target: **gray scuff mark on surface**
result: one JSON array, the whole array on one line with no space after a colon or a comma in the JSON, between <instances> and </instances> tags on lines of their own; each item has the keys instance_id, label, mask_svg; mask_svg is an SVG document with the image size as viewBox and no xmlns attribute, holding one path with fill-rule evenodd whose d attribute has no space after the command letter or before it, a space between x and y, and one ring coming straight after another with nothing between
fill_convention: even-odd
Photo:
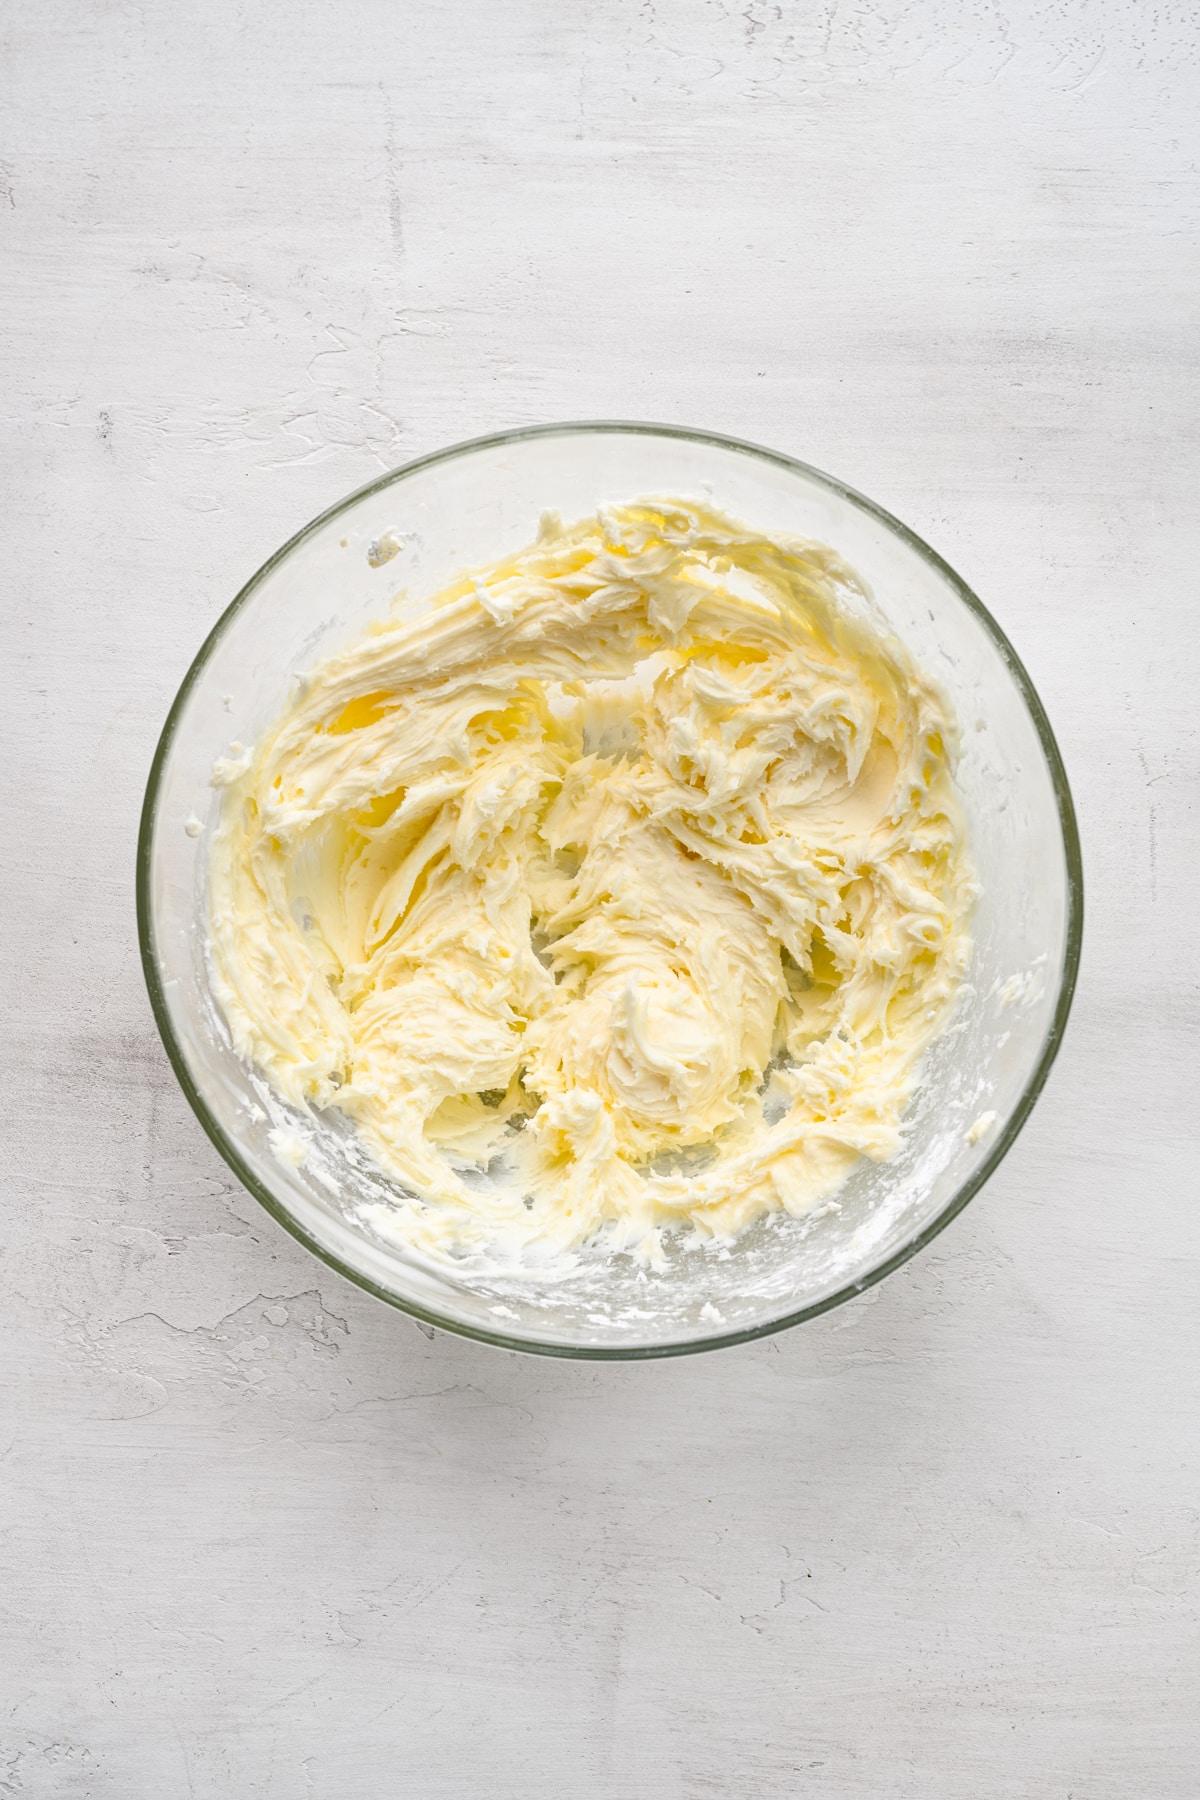
<instances>
[{"instance_id":1,"label":"gray scuff mark on surface","mask_svg":"<svg viewBox=\"0 0 1200 1800\"><path fill-rule=\"evenodd\" d=\"M379 90L382 97L386 124L386 132L384 145L388 224L392 251L397 263L404 257L403 211L400 184L402 168L397 145L393 97L381 81Z\"/></svg>"},{"instance_id":2,"label":"gray scuff mark on surface","mask_svg":"<svg viewBox=\"0 0 1200 1800\"><path fill-rule=\"evenodd\" d=\"M1157 902L1158 876L1158 822L1156 805L1153 798L1148 798L1147 805L1148 846L1150 893L1152 903ZM1136 746L1136 756L1148 791L1156 778L1151 777L1144 747L1140 742Z\"/></svg>"}]
</instances>

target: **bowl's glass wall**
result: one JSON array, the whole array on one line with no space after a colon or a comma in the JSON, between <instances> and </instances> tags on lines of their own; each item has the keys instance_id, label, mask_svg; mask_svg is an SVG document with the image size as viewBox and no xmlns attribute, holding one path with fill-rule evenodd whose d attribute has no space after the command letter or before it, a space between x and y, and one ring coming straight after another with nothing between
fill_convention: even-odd
<instances>
[{"instance_id":1,"label":"bowl's glass wall","mask_svg":"<svg viewBox=\"0 0 1200 1800\"><path fill-rule=\"evenodd\" d=\"M827 479L736 445L638 430L581 428L473 446L395 476L311 528L257 577L199 657L165 735L150 801L142 878L152 980L166 1037L206 1124L244 1177L312 1244L387 1297L463 1330L537 1346L622 1353L712 1340L770 1325L865 1283L965 1197L1016 1126L1045 1066L1070 976L1073 898L1062 811L1070 805L1007 647L958 582L914 539ZM235 740L249 744L286 700L291 680L377 618L401 590L415 612L462 567L486 563L532 540L544 508L573 520L603 505L651 494L702 500L769 533L801 534L831 544L870 584L878 609L948 696L962 731L958 773L980 885L972 976L952 1027L932 1049L904 1153L888 1166L862 1165L832 1207L807 1220L764 1220L736 1248L678 1254L665 1274L653 1277L621 1259L575 1281L545 1289L501 1283L460 1285L371 1238L351 1216L367 1179L340 1155L333 1124L322 1157L297 1170L272 1156L267 1134L285 1113L230 1051L210 996L203 946L204 869L209 834L188 835L189 816L211 824L218 803L208 782L214 761ZM391 533L404 547L385 563L373 548ZM989 1128L971 1131L984 1114L996 1115Z\"/></svg>"}]
</instances>

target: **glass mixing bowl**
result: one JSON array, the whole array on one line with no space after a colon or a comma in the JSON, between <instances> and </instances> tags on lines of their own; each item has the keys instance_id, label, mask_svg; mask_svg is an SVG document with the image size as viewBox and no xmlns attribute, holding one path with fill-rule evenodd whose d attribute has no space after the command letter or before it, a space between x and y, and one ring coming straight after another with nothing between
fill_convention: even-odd
<instances>
[{"instance_id":1,"label":"glass mixing bowl","mask_svg":"<svg viewBox=\"0 0 1200 1800\"><path fill-rule=\"evenodd\" d=\"M382 1299L431 1324L511 1348L593 1358L661 1356L743 1341L806 1320L852 1296L904 1262L964 1207L1012 1145L1044 1082L1065 1027L1079 956L1082 919L1081 859L1068 783L1045 712L1014 650L980 601L936 554L884 510L820 471L753 445L672 427L605 423L538 427L470 442L423 458L375 481L308 524L251 578L204 642L171 708L151 767L137 858L141 953L154 1012L173 1067L206 1132L245 1185L290 1232L329 1265ZM218 802L209 783L214 761L235 740L251 745L285 701L293 678L358 634L402 590L414 615L463 567L490 563L532 541L544 509L571 520L647 494L698 499L765 532L806 536L833 546L869 584L881 613L953 704L962 736L957 772L980 888L969 982L949 1027L929 1050L900 1155L886 1164L861 1163L831 1206L805 1218L765 1217L731 1245L677 1246L659 1274L617 1255L587 1263L576 1277L549 1284L447 1277L371 1234L353 1211L390 1188L352 1149L340 1114L319 1123L322 1154L295 1168L273 1154L268 1135L289 1113L233 1051L211 993L205 946L206 859Z\"/></svg>"}]
</instances>

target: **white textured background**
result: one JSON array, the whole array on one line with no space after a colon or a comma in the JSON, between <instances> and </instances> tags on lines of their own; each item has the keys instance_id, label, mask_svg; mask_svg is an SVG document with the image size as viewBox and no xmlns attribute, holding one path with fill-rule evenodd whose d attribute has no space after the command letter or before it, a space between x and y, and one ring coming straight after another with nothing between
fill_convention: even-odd
<instances>
[{"instance_id":1,"label":"white textured background","mask_svg":"<svg viewBox=\"0 0 1200 1800\"><path fill-rule=\"evenodd\" d=\"M1200 566L1200 14L1192 0L883 0L883 4L598 0L162 5L49 0L5 13L0 147L4 994L0 1240L0 1797L114 1800L675 1800L1193 1800L1200 1788L1200 1184L1197 1179ZM931 1251L857 1303L785 1337L705 1359L600 1368L521 1358L419 1331L309 1260L234 1184L178 1093L153 1030L137 961L132 884L137 809L160 720L199 641L244 577L303 520L379 470L459 437L531 420L637 415L727 429L802 456L858 485L924 533L978 589L1025 656L1057 727L1081 811L1090 907L1077 1011L1049 1089L1005 1168Z\"/></svg>"}]
</instances>

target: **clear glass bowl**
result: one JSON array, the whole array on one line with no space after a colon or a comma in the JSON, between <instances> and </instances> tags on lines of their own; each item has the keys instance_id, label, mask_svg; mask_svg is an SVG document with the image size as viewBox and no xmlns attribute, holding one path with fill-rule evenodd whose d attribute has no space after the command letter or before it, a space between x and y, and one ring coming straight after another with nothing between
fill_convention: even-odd
<instances>
[{"instance_id":1,"label":"clear glass bowl","mask_svg":"<svg viewBox=\"0 0 1200 1800\"><path fill-rule=\"evenodd\" d=\"M143 963L155 1016L175 1071L206 1132L249 1190L315 1255L375 1295L431 1324L512 1348L599 1359L674 1354L743 1341L796 1323L842 1302L901 1264L963 1208L1011 1146L1043 1085L1066 1023L1081 945L1082 885L1078 837L1066 777L1045 712L1015 652L982 604L938 556L887 512L818 470L753 445L670 427L603 423L536 428L478 440L431 455L377 480L307 525L251 578L200 648L167 718L149 777L138 852L138 910ZM799 534L831 544L872 587L879 609L955 706L962 738L958 775L980 887L971 978L950 1028L931 1048L901 1154L889 1164L862 1163L838 1196L839 1206L805 1219L764 1218L731 1247L677 1249L665 1273L651 1275L623 1256L597 1261L576 1278L549 1286L451 1279L410 1259L356 1222L352 1208L388 1188L338 1149L340 1118L321 1128L326 1156L296 1169L272 1154L267 1133L287 1112L232 1050L211 994L205 952L205 861L217 802L208 779L233 739L251 745L285 700L291 680L355 635L403 589L414 612L462 568L491 562L531 541L547 507L571 521L609 503L655 494L700 499L767 533Z\"/></svg>"}]
</instances>

